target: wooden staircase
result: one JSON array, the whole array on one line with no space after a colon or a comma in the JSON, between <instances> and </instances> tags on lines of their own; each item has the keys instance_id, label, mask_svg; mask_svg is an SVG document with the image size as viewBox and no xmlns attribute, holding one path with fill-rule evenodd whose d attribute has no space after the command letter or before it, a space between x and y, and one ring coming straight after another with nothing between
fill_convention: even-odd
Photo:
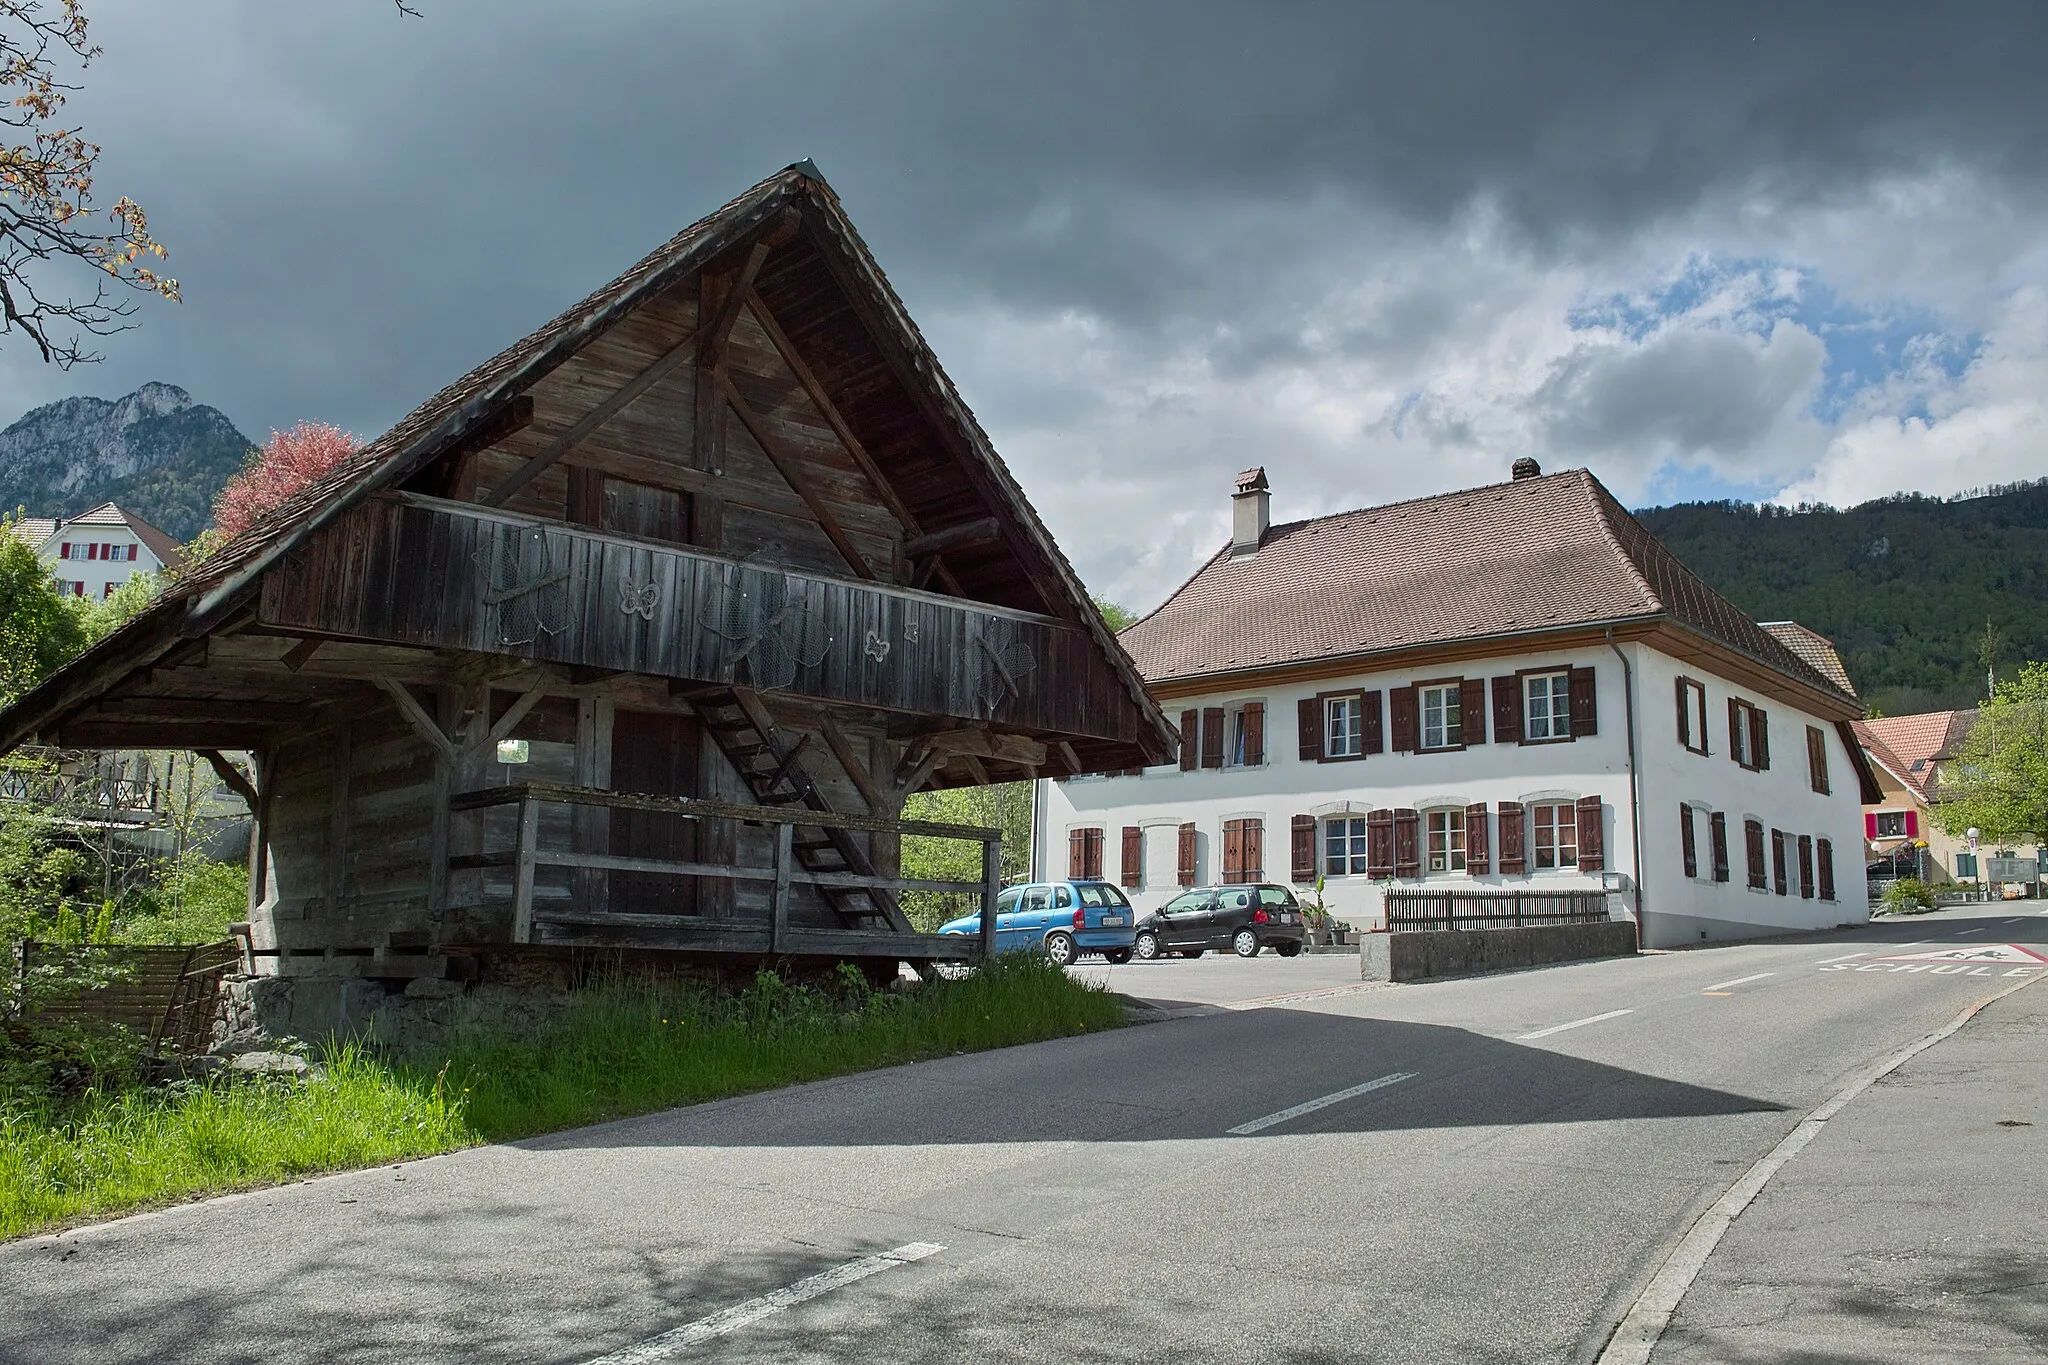
<instances>
[{"instance_id":1,"label":"wooden staircase","mask_svg":"<svg viewBox=\"0 0 2048 1365\"><path fill-rule=\"evenodd\" d=\"M688 697L705 732L746 784L756 804L774 807L799 805L814 811L830 812L832 808L804 765L809 734L789 742L752 689L732 685L691 692ZM790 844L797 861L808 871L876 876L872 861L851 832L843 829L799 825ZM844 925L850 928L886 928L905 933L914 932L891 891L865 888L817 887Z\"/></svg>"}]
</instances>

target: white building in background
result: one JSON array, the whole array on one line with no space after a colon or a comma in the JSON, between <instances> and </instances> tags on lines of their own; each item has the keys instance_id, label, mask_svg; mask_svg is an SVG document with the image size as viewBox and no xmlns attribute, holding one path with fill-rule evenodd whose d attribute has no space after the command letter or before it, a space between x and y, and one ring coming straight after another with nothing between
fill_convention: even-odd
<instances>
[{"instance_id":1,"label":"white building in background","mask_svg":"<svg viewBox=\"0 0 2048 1365\"><path fill-rule=\"evenodd\" d=\"M156 572L178 561L181 549L171 536L111 501L71 518L26 518L16 524L15 534L36 549L59 593L102 600L135 574Z\"/></svg>"},{"instance_id":2,"label":"white building in background","mask_svg":"<svg viewBox=\"0 0 2048 1365\"><path fill-rule=\"evenodd\" d=\"M1862 807L1876 785L1850 726L1862 710L1824 639L1786 622L1760 627L1684 567L1584 470L1545 477L1526 459L1508 483L1273 527L1264 470L1238 477L1233 539L1160 607L1119 636L1163 708L1181 720L1179 765L1040 782L1034 876L1109 876L1150 909L1186 885L1278 880L1307 893L1320 875L1331 912L1359 928L1382 922L1388 887L1480 892L1602 889L1652 947L1859 923L1867 919Z\"/></svg>"}]
</instances>

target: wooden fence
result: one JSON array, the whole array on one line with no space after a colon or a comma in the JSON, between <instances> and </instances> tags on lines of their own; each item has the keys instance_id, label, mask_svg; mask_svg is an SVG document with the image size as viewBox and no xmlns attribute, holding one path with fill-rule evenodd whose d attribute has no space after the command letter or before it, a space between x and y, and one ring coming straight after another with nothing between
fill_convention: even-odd
<instances>
[{"instance_id":1,"label":"wooden fence","mask_svg":"<svg viewBox=\"0 0 2048 1365\"><path fill-rule=\"evenodd\" d=\"M1597 890L1518 891L1490 892L1442 890L1389 890L1386 894L1387 927L1391 931L1440 930L1476 930L1596 922L1611 919L1606 892Z\"/></svg>"},{"instance_id":2,"label":"wooden fence","mask_svg":"<svg viewBox=\"0 0 2048 1365\"><path fill-rule=\"evenodd\" d=\"M224 977L243 963L241 946L231 940L201 945L146 946L124 945L51 945L31 941L21 944L16 966L24 986L39 970L54 968L113 977L104 985L65 992L34 1001L30 1012L41 1018L91 1019L127 1027L147 1040L148 1051L156 1056L202 1052L210 1043Z\"/></svg>"}]
</instances>

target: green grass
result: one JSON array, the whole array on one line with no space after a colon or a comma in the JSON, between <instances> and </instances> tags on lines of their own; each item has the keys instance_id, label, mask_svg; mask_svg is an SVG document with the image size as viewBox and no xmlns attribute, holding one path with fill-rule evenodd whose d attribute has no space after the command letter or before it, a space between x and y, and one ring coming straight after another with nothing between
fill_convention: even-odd
<instances>
[{"instance_id":1,"label":"green grass","mask_svg":"<svg viewBox=\"0 0 2048 1365\"><path fill-rule=\"evenodd\" d=\"M551 1016L519 1025L485 1007L461 1010L444 1046L383 1059L352 1043L328 1047L317 1079L189 1082L166 1088L93 1092L69 1102L0 1094L0 1239L139 1208L330 1171L372 1165L871 1068L1116 1027L1123 1021L1121 1004L1104 990L1079 984L1037 958L1002 958L959 982L935 982L906 996L868 992L852 973L832 992L793 987L766 973L742 994L717 996L683 987L618 985L581 991Z\"/></svg>"}]
</instances>

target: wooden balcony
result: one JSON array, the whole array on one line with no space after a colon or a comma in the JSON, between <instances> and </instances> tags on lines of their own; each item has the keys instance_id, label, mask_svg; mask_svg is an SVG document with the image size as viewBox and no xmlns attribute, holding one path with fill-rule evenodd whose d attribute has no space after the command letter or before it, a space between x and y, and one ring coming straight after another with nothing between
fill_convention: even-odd
<instances>
[{"instance_id":1,"label":"wooden balcony","mask_svg":"<svg viewBox=\"0 0 2048 1365\"><path fill-rule=\"evenodd\" d=\"M382 493L342 515L265 579L259 613L264 626L330 636L510 655L531 660L713 683L730 683L917 715L943 716L1057 737L1143 742L1143 715L1084 630L1052 618L891 585L791 571L765 558L748 561L410 493Z\"/></svg>"}]
</instances>

